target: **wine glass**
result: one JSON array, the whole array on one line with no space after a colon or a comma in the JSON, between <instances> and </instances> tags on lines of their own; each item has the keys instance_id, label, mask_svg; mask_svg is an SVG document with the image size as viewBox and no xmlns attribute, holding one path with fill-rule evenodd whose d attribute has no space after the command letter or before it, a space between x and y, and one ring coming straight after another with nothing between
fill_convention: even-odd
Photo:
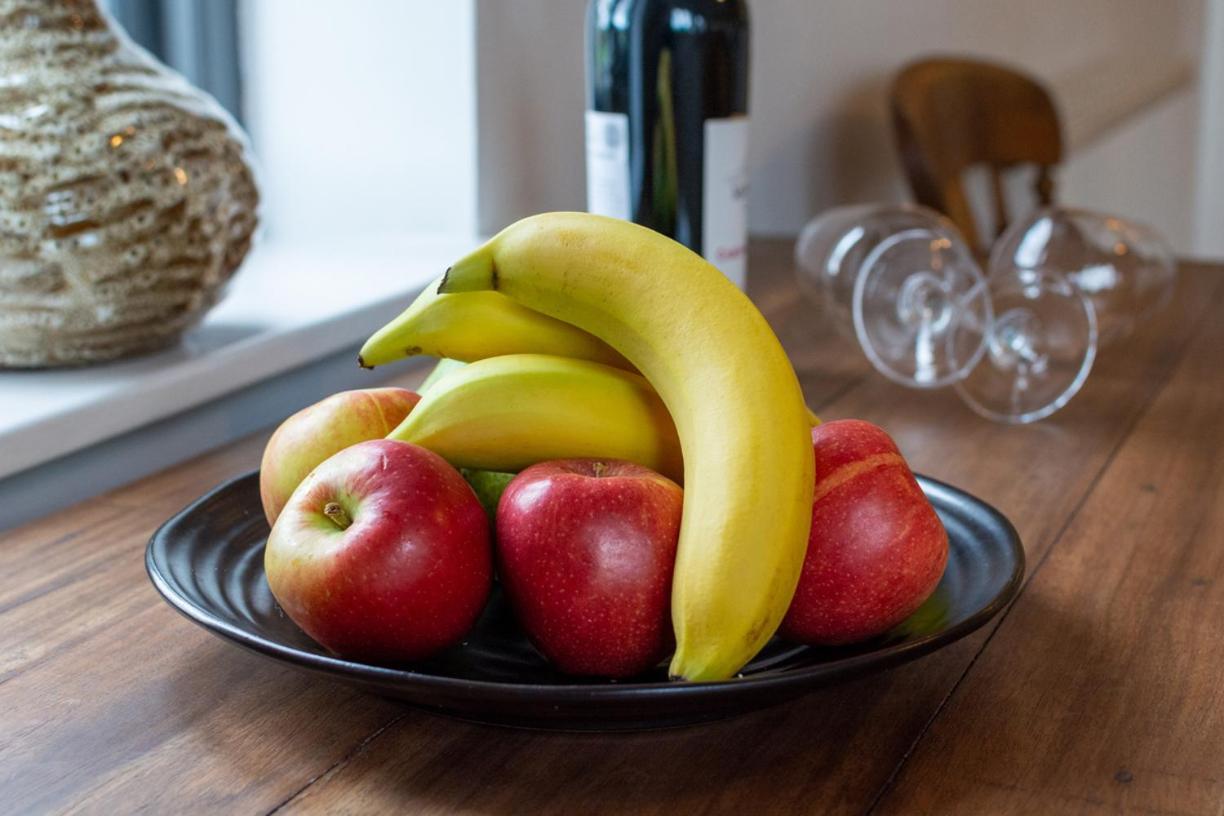
<instances>
[{"instance_id":1,"label":"wine glass","mask_svg":"<svg viewBox=\"0 0 1224 816\"><path fill-rule=\"evenodd\" d=\"M918 206L861 205L830 209L804 227L795 248L801 286L810 295L825 303L841 333L856 339L876 369L894 381L911 387L938 388L959 380L976 365L985 350L981 330L992 322L985 278L952 223L934 211Z\"/></svg>"},{"instance_id":2,"label":"wine glass","mask_svg":"<svg viewBox=\"0 0 1224 816\"><path fill-rule=\"evenodd\" d=\"M1064 275L1093 303L1098 318L1101 344L1106 347L1127 335L1167 303L1171 296L1176 273L1173 253L1163 239L1150 228L1112 215L1085 210L1048 207L1040 210L1006 230L991 250L990 275L1010 274L1013 269Z\"/></svg>"},{"instance_id":3,"label":"wine glass","mask_svg":"<svg viewBox=\"0 0 1224 816\"><path fill-rule=\"evenodd\" d=\"M840 325L849 326L873 366L894 381L911 387L934 388L953 384L971 409L994 420L1018 423L1037 421L1062 407L1083 385L1095 357L1097 337L1094 306L1071 282L1052 271L1001 266L987 279L961 236L947 219L922 207L877 205L832 209L806 225L795 248L800 281L807 292L821 295Z\"/></svg>"}]
</instances>

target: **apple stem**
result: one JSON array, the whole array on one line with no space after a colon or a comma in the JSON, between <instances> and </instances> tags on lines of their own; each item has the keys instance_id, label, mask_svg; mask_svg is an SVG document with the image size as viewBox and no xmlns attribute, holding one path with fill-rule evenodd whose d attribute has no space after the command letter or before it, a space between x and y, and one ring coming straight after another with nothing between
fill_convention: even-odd
<instances>
[{"instance_id":1,"label":"apple stem","mask_svg":"<svg viewBox=\"0 0 1224 816\"><path fill-rule=\"evenodd\" d=\"M601 477L607 468L607 464L601 461L597 461L592 464L593 473L596 478Z\"/></svg>"},{"instance_id":2,"label":"apple stem","mask_svg":"<svg viewBox=\"0 0 1224 816\"><path fill-rule=\"evenodd\" d=\"M348 513L338 502L330 501L325 506L323 510L324 514L342 530L347 529L352 523L352 519Z\"/></svg>"}]
</instances>

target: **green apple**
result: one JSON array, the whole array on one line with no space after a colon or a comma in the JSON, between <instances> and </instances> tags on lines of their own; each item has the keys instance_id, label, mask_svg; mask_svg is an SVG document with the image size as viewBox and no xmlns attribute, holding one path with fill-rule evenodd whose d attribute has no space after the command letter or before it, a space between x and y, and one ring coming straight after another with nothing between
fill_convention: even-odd
<instances>
[{"instance_id":1,"label":"green apple","mask_svg":"<svg viewBox=\"0 0 1224 816\"><path fill-rule=\"evenodd\" d=\"M515 478L516 474L495 471L461 468L460 472L471 487L491 520L495 520L498 504L502 494L511 481Z\"/></svg>"},{"instance_id":2,"label":"green apple","mask_svg":"<svg viewBox=\"0 0 1224 816\"><path fill-rule=\"evenodd\" d=\"M260 496L269 525L274 524L292 493L314 468L337 452L364 441L383 438L405 418L421 398L417 393L401 388L388 387L340 392L302 410L287 418L273 434L264 451L260 471Z\"/></svg>"}]
</instances>

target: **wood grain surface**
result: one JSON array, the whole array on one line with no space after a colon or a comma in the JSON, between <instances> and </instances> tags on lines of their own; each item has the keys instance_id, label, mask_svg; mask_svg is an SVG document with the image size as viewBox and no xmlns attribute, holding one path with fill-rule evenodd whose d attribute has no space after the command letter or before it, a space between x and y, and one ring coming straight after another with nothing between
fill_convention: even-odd
<instances>
[{"instance_id":1,"label":"wood grain surface","mask_svg":"<svg viewBox=\"0 0 1224 816\"><path fill-rule=\"evenodd\" d=\"M949 392L905 391L871 372L858 352L794 286L789 240L753 244L751 293L776 328L798 370L810 404L827 418L857 416L887 427L916 469L965 488L998 506L1021 531L1030 564L1027 585L1011 609L978 633L914 664L748 716L703 727L615 736L516 731L464 723L425 714L243 652L203 632L164 605L143 574L143 547L158 524L219 481L257 466L266 432L6 534L0 541L0 812L317 813L673 813L741 811L757 813L1224 813L1224 441L1224 267L1184 266L1174 304L1136 336L1103 351L1084 391L1061 413L1032 427L1005 427L975 417Z\"/></svg>"}]
</instances>

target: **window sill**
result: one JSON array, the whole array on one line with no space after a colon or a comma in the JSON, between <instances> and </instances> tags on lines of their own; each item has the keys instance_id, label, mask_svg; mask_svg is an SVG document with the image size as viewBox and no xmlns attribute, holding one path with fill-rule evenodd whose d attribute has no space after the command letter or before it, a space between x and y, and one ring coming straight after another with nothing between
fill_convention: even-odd
<instances>
[{"instance_id":1,"label":"window sill","mask_svg":"<svg viewBox=\"0 0 1224 816\"><path fill-rule=\"evenodd\" d=\"M163 468L279 420L288 413L333 391L373 384L371 376L353 363L357 347L373 330L403 309L421 288L476 242L471 236L390 236L350 243L337 242L306 247L269 244L259 247L236 275L225 298L177 347L151 355L99 367L65 370L0 372L0 506L8 508L0 523L2 529Z\"/></svg>"}]
</instances>

